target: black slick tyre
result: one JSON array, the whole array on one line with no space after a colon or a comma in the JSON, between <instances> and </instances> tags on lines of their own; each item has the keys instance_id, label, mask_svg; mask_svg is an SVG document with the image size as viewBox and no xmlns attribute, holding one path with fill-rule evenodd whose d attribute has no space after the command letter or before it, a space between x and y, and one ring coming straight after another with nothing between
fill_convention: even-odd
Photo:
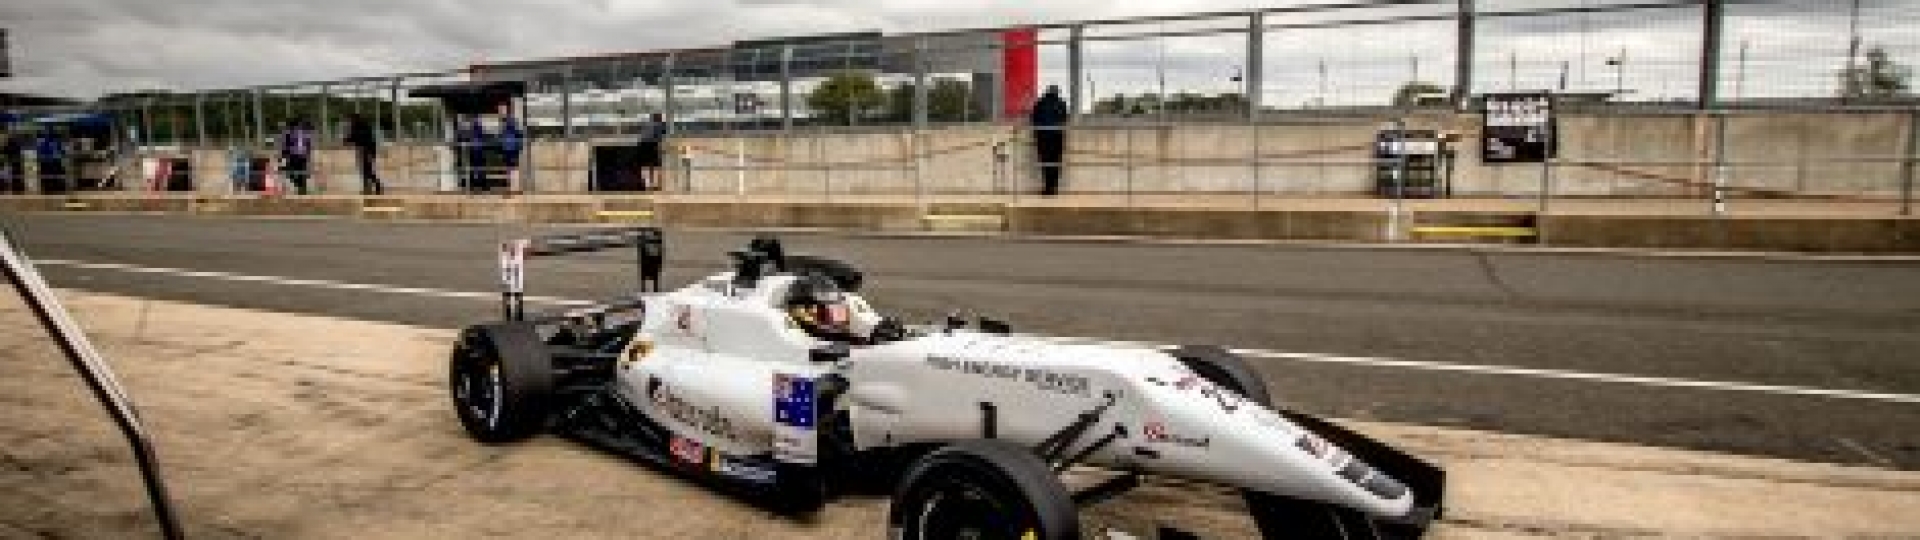
<instances>
[{"instance_id":1,"label":"black slick tyre","mask_svg":"<svg viewBox=\"0 0 1920 540\"><path fill-rule=\"evenodd\" d=\"M533 436L542 430L548 420L554 381L553 365L533 325L522 322L502 322L469 327L462 332L452 352L449 364L450 394L459 419L470 436L482 442L495 443L518 441Z\"/></svg>"},{"instance_id":2,"label":"black slick tyre","mask_svg":"<svg viewBox=\"0 0 1920 540\"><path fill-rule=\"evenodd\" d=\"M931 452L914 463L904 477L891 502L888 519L890 538L901 540L945 540L955 538L1022 540L1063 540L1079 538L1078 514L1071 496L1048 466L1028 449L997 440L962 441Z\"/></svg>"},{"instance_id":3,"label":"black slick tyre","mask_svg":"<svg viewBox=\"0 0 1920 540\"><path fill-rule=\"evenodd\" d=\"M1218 346L1183 346L1170 353L1181 363L1200 377L1215 385L1229 389L1262 406L1272 407L1272 399L1265 383L1253 368L1237 355Z\"/></svg>"}]
</instances>

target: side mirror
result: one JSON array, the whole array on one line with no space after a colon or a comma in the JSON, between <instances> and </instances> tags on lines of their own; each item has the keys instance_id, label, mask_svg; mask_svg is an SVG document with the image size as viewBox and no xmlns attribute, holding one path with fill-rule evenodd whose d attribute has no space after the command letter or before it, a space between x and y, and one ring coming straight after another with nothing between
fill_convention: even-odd
<instances>
[{"instance_id":1,"label":"side mirror","mask_svg":"<svg viewBox=\"0 0 1920 540\"><path fill-rule=\"evenodd\" d=\"M831 342L814 348L810 351L809 356L810 361L818 363L827 363L838 362L847 359L850 355L851 350L848 344L840 342Z\"/></svg>"}]
</instances>

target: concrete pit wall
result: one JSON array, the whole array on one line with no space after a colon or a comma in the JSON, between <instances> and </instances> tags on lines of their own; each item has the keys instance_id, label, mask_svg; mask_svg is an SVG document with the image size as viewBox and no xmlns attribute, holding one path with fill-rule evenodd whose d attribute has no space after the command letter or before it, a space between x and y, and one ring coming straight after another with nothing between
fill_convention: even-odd
<instances>
[{"instance_id":1,"label":"concrete pit wall","mask_svg":"<svg viewBox=\"0 0 1920 540\"><path fill-rule=\"evenodd\" d=\"M810 130L736 137L694 134L671 139L669 149L687 148L692 170L682 169L681 154L669 154L669 191L797 195L889 193L1002 193L1010 189L1033 191L1037 186L1028 132L1020 126L965 125L930 128L917 137L907 127L862 131ZM1063 187L1070 193L1135 191L1144 193L1247 192L1306 195L1368 193L1374 184L1369 144L1387 117L1327 120L1277 115L1259 128L1228 124L1077 126L1069 137L1069 167ZM1898 194L1903 169L1895 160L1907 152L1912 114L1905 112L1782 113L1740 113L1727 120L1729 158L1770 164L1731 166L1728 183L1738 196L1785 196L1890 197ZM1716 121L1699 115L1642 113L1562 116L1562 159L1603 162L1556 166L1552 190L1561 196L1704 197L1714 172L1703 163L1712 157ZM1477 115L1429 114L1410 118L1409 127L1459 132L1454 187L1459 196L1528 197L1538 193L1542 168L1532 165L1482 165L1474 142L1480 121ZM536 193L580 193L588 191L591 144L584 141L542 141L529 148ZM391 191L420 193L441 190L442 149L434 144L384 146L380 172ZM356 193L360 187L351 150L335 146L319 152L315 164L322 193ZM192 150L198 193L226 194L227 165L224 150ZM994 143L1007 145L1005 174L995 176ZM1878 162L1822 163L1822 159L1869 156ZM1257 146L1267 163L1256 172L1248 162ZM142 189L144 182L126 183L128 190Z\"/></svg>"}]
</instances>

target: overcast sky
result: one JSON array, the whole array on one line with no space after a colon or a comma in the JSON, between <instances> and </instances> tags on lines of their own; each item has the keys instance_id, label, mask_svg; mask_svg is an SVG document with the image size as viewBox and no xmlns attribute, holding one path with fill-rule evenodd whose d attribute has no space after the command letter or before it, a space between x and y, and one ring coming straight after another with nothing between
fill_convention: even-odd
<instances>
[{"instance_id":1,"label":"overcast sky","mask_svg":"<svg viewBox=\"0 0 1920 540\"><path fill-rule=\"evenodd\" d=\"M0 0L0 25L9 28L15 79L0 81L2 90L84 97L138 88L197 89L459 68L472 62L718 45L734 40L864 30L902 32L1310 3L1290 0L1160 0L1133 2L1106 0L534 0ZM1645 94L1692 94L1691 63L1698 53L1697 9L1483 21L1477 90L1555 86L1562 61L1567 63L1574 89L1605 90L1618 84ZM1450 84L1452 24L1437 23L1286 32L1269 35L1267 98L1285 103L1310 100L1357 101L1415 77ZM1730 79L1738 43L1747 42L1750 60L1743 91L1751 93L1816 93L1832 86L1832 69L1845 55L1849 17L1845 0L1780 0L1733 7L1727 35ZM1162 72L1175 89L1229 92L1243 46L1239 35L1146 43L1108 43L1089 46L1090 78L1097 93L1146 91L1158 87ZM1920 0L1867 0L1861 33L1869 43L1885 44L1910 66L1920 43ZM1482 9L1616 3L1621 0L1481 0ZM1344 18L1408 14L1428 7L1340 14ZM1050 50L1042 58L1054 79L1065 55ZM1617 69L1604 62L1624 51L1627 61Z\"/></svg>"}]
</instances>

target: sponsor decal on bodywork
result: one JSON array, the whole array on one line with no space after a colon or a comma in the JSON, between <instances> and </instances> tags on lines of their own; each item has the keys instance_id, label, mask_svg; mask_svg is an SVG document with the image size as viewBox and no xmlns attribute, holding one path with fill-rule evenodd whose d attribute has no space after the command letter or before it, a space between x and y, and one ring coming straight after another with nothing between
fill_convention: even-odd
<instances>
[{"instance_id":1,"label":"sponsor decal on bodywork","mask_svg":"<svg viewBox=\"0 0 1920 540\"><path fill-rule=\"evenodd\" d=\"M669 445L670 452L674 459L682 464L698 466L706 462L706 448L702 443L686 437L674 436Z\"/></svg>"},{"instance_id":2,"label":"sponsor decal on bodywork","mask_svg":"<svg viewBox=\"0 0 1920 540\"><path fill-rule=\"evenodd\" d=\"M746 440L745 436L737 430L731 419L727 418L717 406L701 407L688 402L675 393L672 389L657 378L648 378L647 394L652 404L671 418L709 434L735 441Z\"/></svg>"},{"instance_id":3,"label":"sponsor decal on bodywork","mask_svg":"<svg viewBox=\"0 0 1920 540\"><path fill-rule=\"evenodd\" d=\"M1146 440L1151 443L1171 444L1195 448L1205 448L1210 446L1210 437L1196 437L1183 435L1170 431L1163 422L1154 421L1145 423L1142 430Z\"/></svg>"},{"instance_id":4,"label":"sponsor decal on bodywork","mask_svg":"<svg viewBox=\"0 0 1920 540\"><path fill-rule=\"evenodd\" d=\"M818 437L814 430L818 419L818 406L816 392L816 380L805 376L781 373L774 375L772 383L774 425L773 434L773 455L775 459L788 463L811 464L818 460Z\"/></svg>"},{"instance_id":5,"label":"sponsor decal on bodywork","mask_svg":"<svg viewBox=\"0 0 1920 540\"><path fill-rule=\"evenodd\" d=\"M982 377L1024 382L1045 391L1067 395L1092 396L1089 377L1072 373L979 360L956 359L940 356L929 356L926 364L935 369Z\"/></svg>"},{"instance_id":6,"label":"sponsor decal on bodywork","mask_svg":"<svg viewBox=\"0 0 1920 540\"><path fill-rule=\"evenodd\" d=\"M692 335L694 323L693 321L692 308L684 304L674 306L674 314L675 328L682 333L688 335Z\"/></svg>"},{"instance_id":7,"label":"sponsor decal on bodywork","mask_svg":"<svg viewBox=\"0 0 1920 540\"><path fill-rule=\"evenodd\" d=\"M745 459L727 456L719 451L711 452L710 471L717 475L736 480L764 484L773 483L776 479L776 472L771 465Z\"/></svg>"},{"instance_id":8,"label":"sponsor decal on bodywork","mask_svg":"<svg viewBox=\"0 0 1920 540\"><path fill-rule=\"evenodd\" d=\"M1238 411L1245 403L1245 399L1236 393L1213 384L1198 376L1189 374L1170 382L1156 377L1147 377L1145 381L1159 386L1170 387L1187 392L1196 392L1214 402L1225 412L1230 413Z\"/></svg>"},{"instance_id":9,"label":"sponsor decal on bodywork","mask_svg":"<svg viewBox=\"0 0 1920 540\"><path fill-rule=\"evenodd\" d=\"M813 428L815 423L815 403L814 380L806 377L786 374L775 374L773 384L775 421L781 425L804 428Z\"/></svg>"}]
</instances>

